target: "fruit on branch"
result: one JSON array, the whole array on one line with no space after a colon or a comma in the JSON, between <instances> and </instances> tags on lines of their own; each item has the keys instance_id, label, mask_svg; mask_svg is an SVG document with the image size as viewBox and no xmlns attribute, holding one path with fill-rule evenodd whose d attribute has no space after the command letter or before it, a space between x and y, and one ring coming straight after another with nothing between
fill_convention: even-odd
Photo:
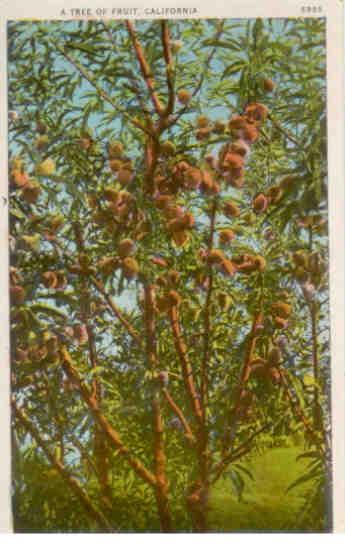
<instances>
[{"instance_id":1,"label":"fruit on branch","mask_svg":"<svg viewBox=\"0 0 345 547\"><path fill-rule=\"evenodd\" d=\"M48 222L51 229L54 233L58 231L63 225L65 221L63 214L59 213L55 214L48 218Z\"/></svg>"},{"instance_id":2,"label":"fruit on branch","mask_svg":"<svg viewBox=\"0 0 345 547\"><path fill-rule=\"evenodd\" d=\"M154 256L150 258L150 260L151 262L156 265L164 268L168 267L168 262L163 257L159 256Z\"/></svg>"},{"instance_id":3,"label":"fruit on branch","mask_svg":"<svg viewBox=\"0 0 345 547\"><path fill-rule=\"evenodd\" d=\"M17 348L15 351L15 353L14 357L15 361L19 363L23 363L27 362L29 358L28 351L21 348Z\"/></svg>"},{"instance_id":4,"label":"fruit on branch","mask_svg":"<svg viewBox=\"0 0 345 547\"><path fill-rule=\"evenodd\" d=\"M206 128L210 125L210 121L208 117L204 115L202 115L197 118L196 125L198 129Z\"/></svg>"},{"instance_id":5,"label":"fruit on branch","mask_svg":"<svg viewBox=\"0 0 345 547\"><path fill-rule=\"evenodd\" d=\"M162 143L161 142L160 149L161 153L165 156L172 156L174 155L176 151L176 147L174 143L171 141L168 140Z\"/></svg>"},{"instance_id":6,"label":"fruit on branch","mask_svg":"<svg viewBox=\"0 0 345 547\"><path fill-rule=\"evenodd\" d=\"M224 157L223 162L223 166L226 170L227 168L234 169L238 169L242 167L243 167L244 161L243 156L237 153L232 152L228 152Z\"/></svg>"},{"instance_id":7,"label":"fruit on branch","mask_svg":"<svg viewBox=\"0 0 345 547\"><path fill-rule=\"evenodd\" d=\"M283 329L287 328L289 324L288 319L283 318L278 316L275 316L274 319L274 326L279 329Z\"/></svg>"},{"instance_id":8,"label":"fruit on branch","mask_svg":"<svg viewBox=\"0 0 345 547\"><path fill-rule=\"evenodd\" d=\"M112 172L117 173L121 168L123 164L123 163L121 160L117 159L113 159L109 161L109 166Z\"/></svg>"},{"instance_id":9,"label":"fruit on branch","mask_svg":"<svg viewBox=\"0 0 345 547\"><path fill-rule=\"evenodd\" d=\"M219 240L221 244L224 244L231 243L236 236L235 232L233 230L229 229L224 229L219 231Z\"/></svg>"},{"instance_id":10,"label":"fruit on branch","mask_svg":"<svg viewBox=\"0 0 345 547\"><path fill-rule=\"evenodd\" d=\"M103 194L104 199L111 202L115 202L117 201L119 196L119 192L117 190L110 186L109 186L104 189Z\"/></svg>"},{"instance_id":11,"label":"fruit on branch","mask_svg":"<svg viewBox=\"0 0 345 547\"><path fill-rule=\"evenodd\" d=\"M36 203L42 191L42 190L38 182L33 179L32 179L23 187L22 192L22 196L25 202L29 204L32 204Z\"/></svg>"},{"instance_id":12,"label":"fruit on branch","mask_svg":"<svg viewBox=\"0 0 345 547\"><path fill-rule=\"evenodd\" d=\"M292 307L291 305L287 303L282 301L279 301L272 304L271 309L273 315L278 316L284 319L286 319L290 317L292 311Z\"/></svg>"},{"instance_id":13,"label":"fruit on branch","mask_svg":"<svg viewBox=\"0 0 345 547\"><path fill-rule=\"evenodd\" d=\"M252 125L247 125L246 127L239 136L241 136L247 143L252 144L256 142L259 137L259 131L256 126Z\"/></svg>"},{"instance_id":14,"label":"fruit on branch","mask_svg":"<svg viewBox=\"0 0 345 547\"><path fill-rule=\"evenodd\" d=\"M36 344L29 348L29 358L31 362L36 363L34 362L39 362L45 359L46 358L48 353L47 348L45 345L40 345Z\"/></svg>"},{"instance_id":15,"label":"fruit on branch","mask_svg":"<svg viewBox=\"0 0 345 547\"><path fill-rule=\"evenodd\" d=\"M191 93L187 90L186 89L182 89L178 91L177 96L179 102L184 105L187 105L190 101L192 97Z\"/></svg>"},{"instance_id":16,"label":"fruit on branch","mask_svg":"<svg viewBox=\"0 0 345 547\"><path fill-rule=\"evenodd\" d=\"M226 128L226 124L224 121L218 120L214 122L213 128L213 132L216 134L222 134L225 132Z\"/></svg>"},{"instance_id":17,"label":"fruit on branch","mask_svg":"<svg viewBox=\"0 0 345 547\"><path fill-rule=\"evenodd\" d=\"M178 284L180 279L180 275L178 271L174 270L170 270L168 273L168 281L171 286L176 287Z\"/></svg>"},{"instance_id":18,"label":"fruit on branch","mask_svg":"<svg viewBox=\"0 0 345 547\"><path fill-rule=\"evenodd\" d=\"M167 223L167 229L169 233L175 233L181 231L187 230L193 228L195 221L193 214L189 212L185 212L182 216L179 216L171 220Z\"/></svg>"},{"instance_id":19,"label":"fruit on branch","mask_svg":"<svg viewBox=\"0 0 345 547\"><path fill-rule=\"evenodd\" d=\"M243 254L245 255L240 255L231 259L236 265L237 270L242 273L249 274L256 271L263 272L266 267L266 262L264 258L260 255L255 255Z\"/></svg>"},{"instance_id":20,"label":"fruit on branch","mask_svg":"<svg viewBox=\"0 0 345 547\"><path fill-rule=\"evenodd\" d=\"M306 268L307 266L308 257L306 252L302 250L297 250L299 251L294 252L292 256L292 259L296 266L299 266L303 268Z\"/></svg>"},{"instance_id":21,"label":"fruit on branch","mask_svg":"<svg viewBox=\"0 0 345 547\"><path fill-rule=\"evenodd\" d=\"M297 280L301 283L307 282L309 279L309 275L308 273L303 267L299 266L294 271L294 275Z\"/></svg>"},{"instance_id":22,"label":"fruit on branch","mask_svg":"<svg viewBox=\"0 0 345 547\"><path fill-rule=\"evenodd\" d=\"M276 367L281 363L282 359L282 355L280 349L277 347L273 347L269 352L267 358L267 362L268 366L272 367Z\"/></svg>"},{"instance_id":23,"label":"fruit on branch","mask_svg":"<svg viewBox=\"0 0 345 547\"><path fill-rule=\"evenodd\" d=\"M234 276L237 270L235 266L230 259L225 259L221 264L220 269L221 273L222 273L227 276Z\"/></svg>"},{"instance_id":24,"label":"fruit on branch","mask_svg":"<svg viewBox=\"0 0 345 547\"><path fill-rule=\"evenodd\" d=\"M125 168L121 168L117 173L117 178L120 183L125 185L130 183L131 182L133 178L133 174L132 170Z\"/></svg>"},{"instance_id":25,"label":"fruit on branch","mask_svg":"<svg viewBox=\"0 0 345 547\"><path fill-rule=\"evenodd\" d=\"M277 185L273 186L271 186L267 191L267 196L272 204L278 204L281 199L283 195L283 191L281 187Z\"/></svg>"},{"instance_id":26,"label":"fruit on branch","mask_svg":"<svg viewBox=\"0 0 345 547\"><path fill-rule=\"evenodd\" d=\"M208 126L210 127L201 128L196 131L195 135L197 140L201 141L207 139L210 135L212 131L212 126Z\"/></svg>"},{"instance_id":27,"label":"fruit on branch","mask_svg":"<svg viewBox=\"0 0 345 547\"><path fill-rule=\"evenodd\" d=\"M49 332L46 340L45 341L48 353L48 355L54 356L53 355L58 351L59 347L59 344L57 336Z\"/></svg>"},{"instance_id":28,"label":"fruit on branch","mask_svg":"<svg viewBox=\"0 0 345 547\"><path fill-rule=\"evenodd\" d=\"M57 288L58 282L57 274L53 271L47 271L42 273L42 282L45 287L49 289L53 289Z\"/></svg>"},{"instance_id":29,"label":"fruit on branch","mask_svg":"<svg viewBox=\"0 0 345 547\"><path fill-rule=\"evenodd\" d=\"M207 263L211 266L215 266L219 271L225 275L233 276L236 272L236 267L231 260L228 259L221 250L217 249L212 249L207 255Z\"/></svg>"},{"instance_id":30,"label":"fruit on branch","mask_svg":"<svg viewBox=\"0 0 345 547\"><path fill-rule=\"evenodd\" d=\"M17 268L13 266L10 266L10 281L11 285L15 285L19 284L22 280L22 276Z\"/></svg>"},{"instance_id":31,"label":"fruit on branch","mask_svg":"<svg viewBox=\"0 0 345 547\"><path fill-rule=\"evenodd\" d=\"M258 214L263 213L267 210L268 204L268 200L264 193L259 193L254 199L252 204L254 212Z\"/></svg>"},{"instance_id":32,"label":"fruit on branch","mask_svg":"<svg viewBox=\"0 0 345 547\"><path fill-rule=\"evenodd\" d=\"M223 206L223 212L225 216L230 217L238 217L240 214L240 209L238 205L232 201L226 201Z\"/></svg>"},{"instance_id":33,"label":"fruit on branch","mask_svg":"<svg viewBox=\"0 0 345 547\"><path fill-rule=\"evenodd\" d=\"M218 249L211 249L207 255L207 262L209 265L220 264L224 261L226 257L225 256L222 250Z\"/></svg>"},{"instance_id":34,"label":"fruit on branch","mask_svg":"<svg viewBox=\"0 0 345 547\"><path fill-rule=\"evenodd\" d=\"M49 140L48 135L39 135L35 140L35 146L40 152L40 150L44 150L47 146L49 142Z\"/></svg>"},{"instance_id":35,"label":"fruit on branch","mask_svg":"<svg viewBox=\"0 0 345 547\"><path fill-rule=\"evenodd\" d=\"M267 117L268 113L268 109L264 104L260 103L251 103L246 106L245 111L245 116L247 121L251 123L260 123L264 122Z\"/></svg>"},{"instance_id":36,"label":"fruit on branch","mask_svg":"<svg viewBox=\"0 0 345 547\"><path fill-rule=\"evenodd\" d=\"M108 206L111 211L118 217L123 218L127 216L130 210L131 205L133 202L133 195L126 191L119 191L116 201L111 201Z\"/></svg>"},{"instance_id":37,"label":"fruit on branch","mask_svg":"<svg viewBox=\"0 0 345 547\"><path fill-rule=\"evenodd\" d=\"M230 118L228 126L230 130L233 130L244 129L247 127L248 123L245 117L240 115L234 115Z\"/></svg>"},{"instance_id":38,"label":"fruit on branch","mask_svg":"<svg viewBox=\"0 0 345 547\"><path fill-rule=\"evenodd\" d=\"M64 289L67 285L67 279L63 270L59 270L56 272L57 280L57 286L56 288L60 289Z\"/></svg>"},{"instance_id":39,"label":"fruit on branch","mask_svg":"<svg viewBox=\"0 0 345 547\"><path fill-rule=\"evenodd\" d=\"M135 250L135 244L133 240L128 238L129 239L124 239L120 241L117 247L117 250L118 254L121 258L125 258L133 254Z\"/></svg>"},{"instance_id":40,"label":"fruit on branch","mask_svg":"<svg viewBox=\"0 0 345 547\"><path fill-rule=\"evenodd\" d=\"M24 243L26 248L30 249L32 251L37 252L39 249L41 238L40 234L36 234L32 236L27 235L23 235L21 239Z\"/></svg>"},{"instance_id":41,"label":"fruit on branch","mask_svg":"<svg viewBox=\"0 0 345 547\"><path fill-rule=\"evenodd\" d=\"M172 204L174 197L168 194L164 194L162 195L160 194L155 196L154 201L156 207L161 210L164 210L167 206Z\"/></svg>"},{"instance_id":42,"label":"fruit on branch","mask_svg":"<svg viewBox=\"0 0 345 547\"><path fill-rule=\"evenodd\" d=\"M129 280L134 278L138 276L139 270L139 265L136 259L132 257L126 257L121 261L120 265L122 269L124 276Z\"/></svg>"},{"instance_id":43,"label":"fruit on branch","mask_svg":"<svg viewBox=\"0 0 345 547\"><path fill-rule=\"evenodd\" d=\"M182 217L185 213L184 209L180 206L175 205L173 202L171 204L167 204L163 211L164 216L167 221Z\"/></svg>"},{"instance_id":44,"label":"fruit on branch","mask_svg":"<svg viewBox=\"0 0 345 547\"><path fill-rule=\"evenodd\" d=\"M56 168L55 163L52 159L48 158L47 159L43 161L37 165L35 170L37 175L42 176L48 177L54 174Z\"/></svg>"},{"instance_id":45,"label":"fruit on branch","mask_svg":"<svg viewBox=\"0 0 345 547\"><path fill-rule=\"evenodd\" d=\"M190 239L190 235L189 232L184 230L185 231L181 231L172 233L172 238L174 242L177 247L181 247L185 245L189 240Z\"/></svg>"},{"instance_id":46,"label":"fruit on branch","mask_svg":"<svg viewBox=\"0 0 345 547\"><path fill-rule=\"evenodd\" d=\"M168 283L166 277L164 276L160 275L156 278L155 282L159 287L163 288L167 287Z\"/></svg>"},{"instance_id":47,"label":"fruit on branch","mask_svg":"<svg viewBox=\"0 0 345 547\"><path fill-rule=\"evenodd\" d=\"M249 153L250 149L248 145L244 140L240 139L237 140L231 143L230 147L230 151L235 154L239 154L240 156L244 157Z\"/></svg>"},{"instance_id":48,"label":"fruit on branch","mask_svg":"<svg viewBox=\"0 0 345 547\"><path fill-rule=\"evenodd\" d=\"M273 385L279 385L281 382L281 374L278 368L274 367L270 367L268 373Z\"/></svg>"},{"instance_id":49,"label":"fruit on branch","mask_svg":"<svg viewBox=\"0 0 345 547\"><path fill-rule=\"evenodd\" d=\"M122 143L118 141L113 141L108 144L108 153L109 159L116 159L121 158L122 154L123 154L124 148Z\"/></svg>"},{"instance_id":50,"label":"fruit on branch","mask_svg":"<svg viewBox=\"0 0 345 547\"><path fill-rule=\"evenodd\" d=\"M29 181L29 175L21 169L12 169L10 173L10 181L16 185L18 187L24 187Z\"/></svg>"},{"instance_id":51,"label":"fruit on branch","mask_svg":"<svg viewBox=\"0 0 345 547\"><path fill-rule=\"evenodd\" d=\"M263 272L266 268L266 260L261 255L257 255L253 257L253 262L255 269L259 271L259 272Z\"/></svg>"},{"instance_id":52,"label":"fruit on branch","mask_svg":"<svg viewBox=\"0 0 345 547\"><path fill-rule=\"evenodd\" d=\"M25 290L22 285L14 285L10 286L10 295L11 303L15 305L19 305L23 303L26 295Z\"/></svg>"},{"instance_id":53,"label":"fruit on branch","mask_svg":"<svg viewBox=\"0 0 345 547\"><path fill-rule=\"evenodd\" d=\"M193 167L189 167L184 171L183 178L184 186L189 189L198 189L203 180L203 173L200 169Z\"/></svg>"},{"instance_id":54,"label":"fruit on branch","mask_svg":"<svg viewBox=\"0 0 345 547\"><path fill-rule=\"evenodd\" d=\"M200 190L207 195L214 195L219 193L220 191L220 185L216 182L212 176L208 171L204 170L202 173L202 182L200 186Z\"/></svg>"},{"instance_id":55,"label":"fruit on branch","mask_svg":"<svg viewBox=\"0 0 345 547\"><path fill-rule=\"evenodd\" d=\"M173 54L175 54L179 52L183 46L183 41L179 40L174 40L172 41L171 42L171 50Z\"/></svg>"},{"instance_id":56,"label":"fruit on branch","mask_svg":"<svg viewBox=\"0 0 345 547\"><path fill-rule=\"evenodd\" d=\"M12 110L8 112L8 116L10 121L14 121L13 122L17 120L18 118L19 117L17 112Z\"/></svg>"},{"instance_id":57,"label":"fruit on branch","mask_svg":"<svg viewBox=\"0 0 345 547\"><path fill-rule=\"evenodd\" d=\"M165 295L157 295L155 299L155 307L157 312L159 313L163 313L167 312L170 308L170 303L169 298Z\"/></svg>"},{"instance_id":58,"label":"fruit on branch","mask_svg":"<svg viewBox=\"0 0 345 547\"><path fill-rule=\"evenodd\" d=\"M174 290L170 290L167 294L170 304L170 306L174 307L174 306L178 307L181 303L182 299L178 292Z\"/></svg>"},{"instance_id":59,"label":"fruit on branch","mask_svg":"<svg viewBox=\"0 0 345 547\"><path fill-rule=\"evenodd\" d=\"M276 84L272 80L268 78L264 78L262 82L263 88L266 92L272 92L275 88Z\"/></svg>"}]
</instances>

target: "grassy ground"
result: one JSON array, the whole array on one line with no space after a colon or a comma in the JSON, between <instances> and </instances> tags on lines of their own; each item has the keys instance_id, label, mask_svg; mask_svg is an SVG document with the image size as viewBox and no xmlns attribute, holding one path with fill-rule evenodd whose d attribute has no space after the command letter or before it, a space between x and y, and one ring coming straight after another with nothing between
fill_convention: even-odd
<instances>
[{"instance_id":1,"label":"grassy ground","mask_svg":"<svg viewBox=\"0 0 345 547\"><path fill-rule=\"evenodd\" d=\"M211 495L211 509L209 521L211 530L220 531L265 531L298 530L303 531L303 523L300 519L303 502L303 495L310 487L310 483L301 485L286 493L287 488L305 469L305 460L296 461L296 457L302 450L293 446L288 448L274 448L263 454L257 455L246 465L254 476L255 481L248 480L242 501L239 501L232 489L230 480L224 479L217 484Z\"/></svg>"}]
</instances>

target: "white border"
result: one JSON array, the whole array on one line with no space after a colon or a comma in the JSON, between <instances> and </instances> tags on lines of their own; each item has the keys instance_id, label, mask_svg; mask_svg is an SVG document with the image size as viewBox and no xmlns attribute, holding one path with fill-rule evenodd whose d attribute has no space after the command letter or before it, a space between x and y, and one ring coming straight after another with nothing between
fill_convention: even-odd
<instances>
[{"instance_id":1,"label":"white border","mask_svg":"<svg viewBox=\"0 0 345 547\"><path fill-rule=\"evenodd\" d=\"M315 2L288 0L212 0L192 0L168 2L163 0L139 1L129 1L121 4L107 0L74 0L70 3L57 0L32 0L27 3L14 0L0 0L0 80L1 98L0 121L0 170L0 259L1 263L0 288L1 301L0 312L0 435L1 442L0 479L0 532L11 531L10 495L10 438L9 379L8 304L8 253L7 249L8 233L7 208L3 200L7 195L7 138L6 30L6 19L71 19L70 8L92 8L92 17L97 18L96 8L106 8L105 17L114 17L111 11L113 7L133 8L194 7L198 8L197 18L309 17L327 16L328 136L329 208L330 230L330 267L331 337L333 458L333 527L335 532L345 532L345 436L344 429L345 421L344 334L345 330L344 311L344 280L345 276L344 259L345 240L344 235L344 120L344 69L343 6L341 0L326 0ZM322 6L322 13L302 13L302 6ZM66 17L60 15L64 7L66 11Z\"/></svg>"}]
</instances>

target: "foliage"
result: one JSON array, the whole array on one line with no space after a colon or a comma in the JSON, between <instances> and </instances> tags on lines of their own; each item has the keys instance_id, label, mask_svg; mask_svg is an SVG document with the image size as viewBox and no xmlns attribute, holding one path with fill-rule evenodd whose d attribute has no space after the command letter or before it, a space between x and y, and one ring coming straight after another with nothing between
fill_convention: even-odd
<instances>
[{"instance_id":1,"label":"foliage","mask_svg":"<svg viewBox=\"0 0 345 547\"><path fill-rule=\"evenodd\" d=\"M209 488L227 472L240 498L251 475L242 460L250 451L270 450L270 446L303 435L306 450L319 452L317 473L325 478L328 458L328 413L329 365L327 251L327 212L324 19L232 20L141 21L135 26L131 21L17 22L9 23L9 157L11 250L12 376L14 435L14 493L16 517L24 525L32 506L38 507L39 517L32 525L47 530L207 530ZM137 506L147 507L139 523Z\"/></svg>"}]
</instances>

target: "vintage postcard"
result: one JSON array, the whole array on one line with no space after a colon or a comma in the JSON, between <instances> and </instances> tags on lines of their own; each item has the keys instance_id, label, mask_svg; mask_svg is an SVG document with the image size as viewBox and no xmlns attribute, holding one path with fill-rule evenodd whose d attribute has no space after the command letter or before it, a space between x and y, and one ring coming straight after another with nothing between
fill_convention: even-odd
<instances>
[{"instance_id":1,"label":"vintage postcard","mask_svg":"<svg viewBox=\"0 0 345 547\"><path fill-rule=\"evenodd\" d=\"M66 3L1 4L2 146L1 232L3 269L2 288L2 439L5 443L1 519L2 529L22 533L45 532L164 532L213 533L252 532L331 532L344 530L345 510L344 473L343 211L344 201L342 2L258 2L258 7L235 0L208 6L203 3L172 6L165 2L113 6L110 2Z\"/></svg>"}]
</instances>

